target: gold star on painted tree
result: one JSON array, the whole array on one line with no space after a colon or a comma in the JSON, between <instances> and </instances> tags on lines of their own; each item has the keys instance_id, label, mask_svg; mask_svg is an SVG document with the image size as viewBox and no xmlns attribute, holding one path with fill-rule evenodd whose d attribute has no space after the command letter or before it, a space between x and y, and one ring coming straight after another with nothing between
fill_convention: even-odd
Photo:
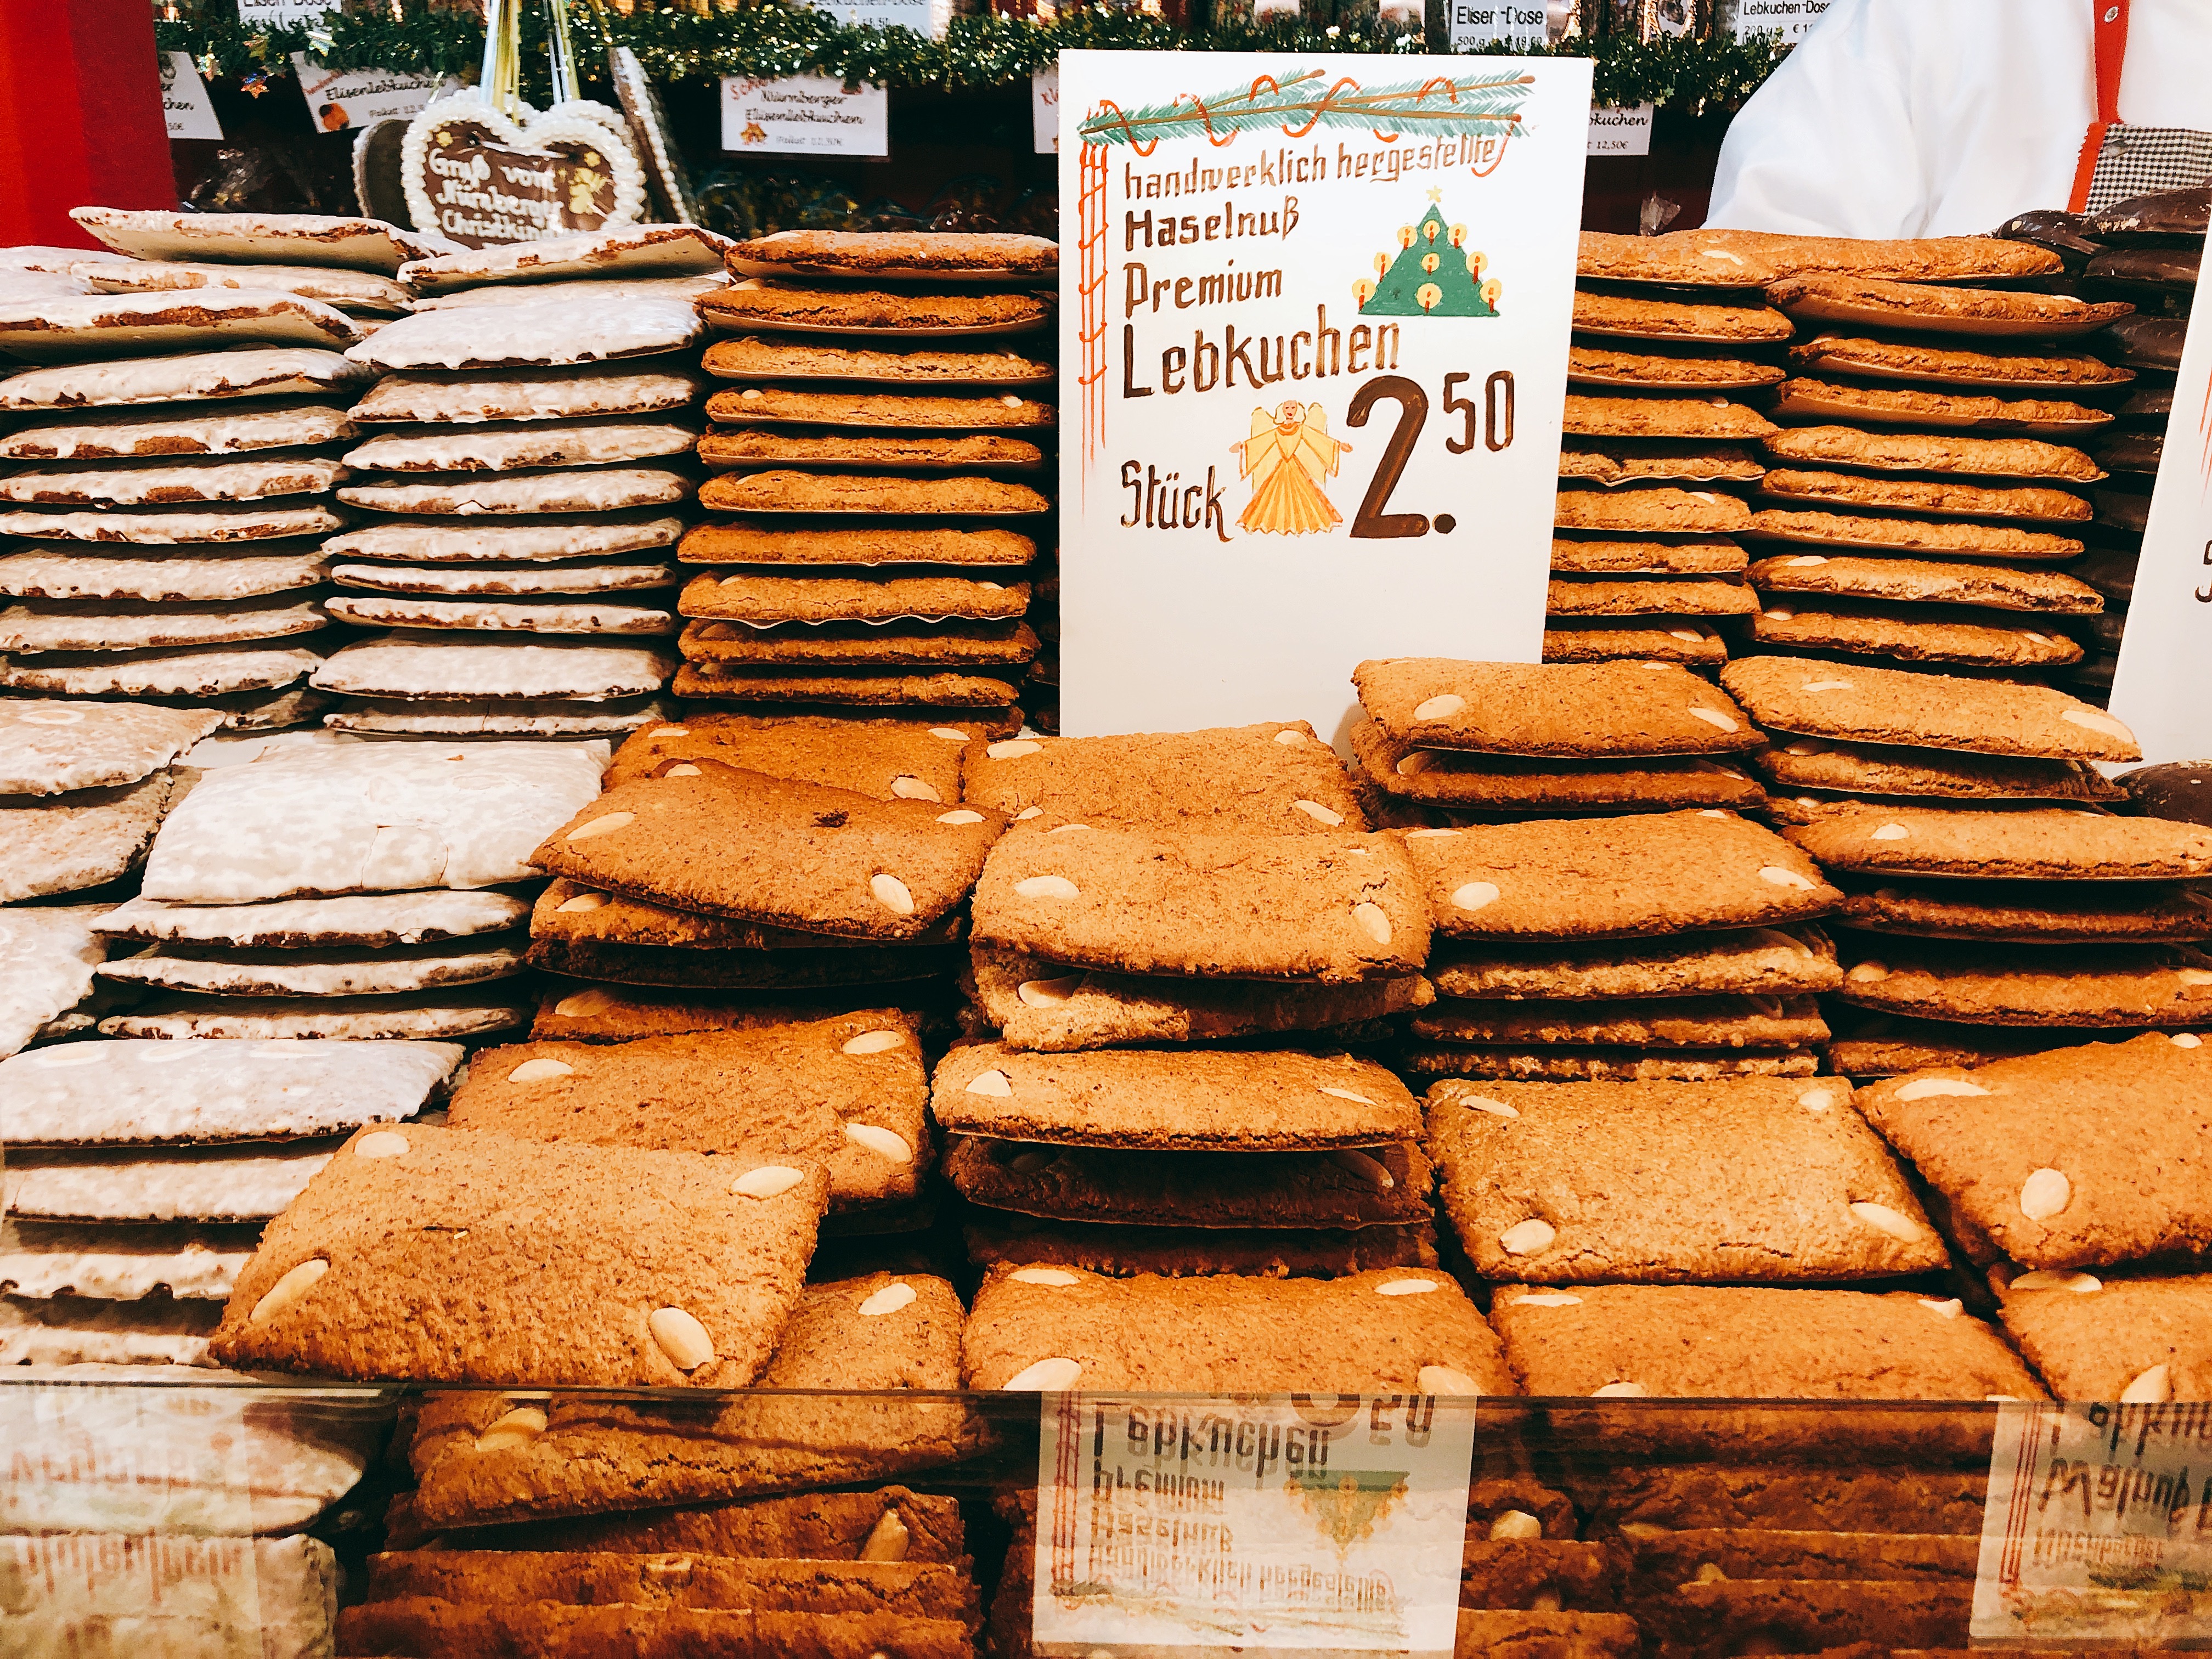
<instances>
[{"instance_id":1,"label":"gold star on painted tree","mask_svg":"<svg viewBox=\"0 0 2212 1659\"><path fill-rule=\"evenodd\" d=\"M1427 199L1431 203L1440 203L1442 191L1440 187L1432 187L1427 193Z\"/></svg>"}]
</instances>

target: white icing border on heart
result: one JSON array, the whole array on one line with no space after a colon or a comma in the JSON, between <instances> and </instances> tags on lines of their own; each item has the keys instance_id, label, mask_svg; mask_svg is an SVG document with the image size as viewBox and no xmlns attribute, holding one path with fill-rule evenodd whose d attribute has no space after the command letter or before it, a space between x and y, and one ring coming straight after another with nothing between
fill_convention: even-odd
<instances>
[{"instance_id":1,"label":"white icing border on heart","mask_svg":"<svg viewBox=\"0 0 2212 1659\"><path fill-rule=\"evenodd\" d=\"M471 94L434 100L419 112L409 125L402 148L401 171L410 219L435 229L439 216L422 179L431 127L447 119L465 119L483 126L498 142L520 147L542 146L562 142L590 142L605 153L616 187L613 210L599 229L615 229L641 223L647 199L644 170L622 113L590 100L565 100L541 113L524 103L520 125ZM564 228L557 234L574 234Z\"/></svg>"}]
</instances>

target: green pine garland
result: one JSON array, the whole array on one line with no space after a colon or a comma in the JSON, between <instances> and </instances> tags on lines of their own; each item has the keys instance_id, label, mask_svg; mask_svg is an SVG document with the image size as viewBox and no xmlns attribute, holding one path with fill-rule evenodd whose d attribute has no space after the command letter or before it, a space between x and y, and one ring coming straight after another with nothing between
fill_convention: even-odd
<instances>
[{"instance_id":1,"label":"green pine garland","mask_svg":"<svg viewBox=\"0 0 2212 1659\"><path fill-rule=\"evenodd\" d=\"M1303 21L1223 24L1196 32L1177 29L1158 18L1100 5L1065 9L1051 24L994 15L957 16L939 40L903 28L846 25L814 7L765 3L702 15L689 10L644 9L605 18L579 0L572 0L572 24L587 78L609 43L632 46L653 79L670 83L728 76L770 76L815 71L854 82L912 88L988 88L1018 83L1066 48L1403 53L1428 50L1416 39L1352 27L1327 30ZM465 13L385 10L326 14L322 27L246 30L227 0L186 1L177 21L156 21L159 47L191 52L208 75L288 74L292 52L307 52L333 69L381 68L473 78L483 56L482 20ZM1613 35L1596 40L1576 40L1522 55L1593 57L1598 103L1632 105L1647 101L1697 114L1737 108L1771 71L1784 52L1775 36L1741 44L1729 38L1662 37L1650 42ZM524 11L525 68L540 81L528 94L544 101L544 10L532 5Z\"/></svg>"}]
</instances>

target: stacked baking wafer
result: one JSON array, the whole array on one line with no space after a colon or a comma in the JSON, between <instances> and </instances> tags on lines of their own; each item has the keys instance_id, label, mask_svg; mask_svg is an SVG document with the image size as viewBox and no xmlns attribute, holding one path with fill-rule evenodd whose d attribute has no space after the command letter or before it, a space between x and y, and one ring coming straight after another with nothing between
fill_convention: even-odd
<instances>
[{"instance_id":1,"label":"stacked baking wafer","mask_svg":"<svg viewBox=\"0 0 2212 1659\"><path fill-rule=\"evenodd\" d=\"M2121 794L2093 766L2137 757L2132 736L2107 713L2051 689L1777 657L1732 662L1723 682L1772 739L1759 760L1776 785L1771 806L1790 838L1845 890L1836 916L1847 973L1834 992L1840 1036L1828 1053L1838 1073L1878 1077L1930 1065L1967 1064L2087 1040L2093 1032L2202 1029L2212 1021L2212 958L2197 947L2212 934L2212 916L2193 886L2212 866L2212 833L2192 823L2109 814L2100 804Z\"/></svg>"},{"instance_id":2,"label":"stacked baking wafer","mask_svg":"<svg viewBox=\"0 0 2212 1659\"><path fill-rule=\"evenodd\" d=\"M705 353L706 371L727 383L712 397L699 456L712 472L699 497L713 517L686 535L679 557L702 569L683 590L680 696L726 702L989 720L1007 733L1040 641L1025 621L1036 582L1052 574L1048 516L1054 405L1037 395L1053 379L1048 336L1057 249L1050 241L1016 235L787 232L738 245L727 260L738 283L701 301L708 324L726 335Z\"/></svg>"},{"instance_id":3,"label":"stacked baking wafer","mask_svg":"<svg viewBox=\"0 0 2212 1659\"><path fill-rule=\"evenodd\" d=\"M326 220L234 216L187 216L87 208L79 221L128 257L88 258L47 279L81 292L0 301L0 352L38 364L0 380L0 407L15 417L0 453L12 466L0 483L0 532L32 538L1 557L0 684L43 696L131 698L221 710L232 726L265 729L308 721L325 702L303 685L325 644L322 538L344 523L332 492L347 474L340 456L352 432L343 403L369 376L338 354L407 304L406 289L391 279L408 239L385 228L333 244Z\"/></svg>"},{"instance_id":4,"label":"stacked baking wafer","mask_svg":"<svg viewBox=\"0 0 2212 1659\"><path fill-rule=\"evenodd\" d=\"M622 734L667 712L654 698L673 672L672 549L691 494L698 380L687 356L699 329L692 301L718 278L721 240L691 227L646 227L413 261L403 275L422 295L414 313L356 349L356 360L386 375L351 411L365 438L347 453L356 476L340 494L368 520L325 544L337 588L330 612L343 621L392 630L349 645L319 672L316 684L346 698L327 723L343 731L565 737Z\"/></svg>"},{"instance_id":5,"label":"stacked baking wafer","mask_svg":"<svg viewBox=\"0 0 2212 1659\"><path fill-rule=\"evenodd\" d=\"M1433 1261L1428 1222L1429 1164L1411 1136L1413 1101L1387 1072L1338 1045L1382 1036L1384 1018L1425 1002L1426 915L1395 839L1371 833L1337 757L1304 723L1273 723L1170 735L998 741L969 757L964 799L1012 825L992 853L974 901L973 1028L984 1040L956 1049L938 1068L933 1106L948 1133L947 1176L970 1204L969 1250L984 1265L1121 1274L1339 1274ZM1211 1044L1233 1037L1252 1045L1216 1053Z\"/></svg>"},{"instance_id":6,"label":"stacked baking wafer","mask_svg":"<svg viewBox=\"0 0 2212 1659\"><path fill-rule=\"evenodd\" d=\"M1523 665L1412 659L1364 663L1353 674L1364 711L1352 743L1374 787L1439 821L1407 830L1405 842L1429 890L1438 939L1428 975L1443 1000L1415 1013L1401 1065L1418 1076L1571 1079L1811 1073L1825 1030L1810 997L1840 978L1832 945L1811 922L1837 900L1814 866L1773 834L1735 815L1762 805L1761 792L1731 760L1759 740L1743 711L1690 670L1657 663Z\"/></svg>"},{"instance_id":7,"label":"stacked baking wafer","mask_svg":"<svg viewBox=\"0 0 2212 1659\"><path fill-rule=\"evenodd\" d=\"M518 1517L514 1524L457 1532L425 1525L412 1497L397 1500L387 1529L388 1553L372 1557L365 1598L341 1615L338 1644L354 1651L477 1651L629 1644L720 1652L972 1654L982 1610L957 1499L892 1486L872 1492L847 1492L562 1518ZM532 1436L509 1425L507 1444Z\"/></svg>"}]
</instances>

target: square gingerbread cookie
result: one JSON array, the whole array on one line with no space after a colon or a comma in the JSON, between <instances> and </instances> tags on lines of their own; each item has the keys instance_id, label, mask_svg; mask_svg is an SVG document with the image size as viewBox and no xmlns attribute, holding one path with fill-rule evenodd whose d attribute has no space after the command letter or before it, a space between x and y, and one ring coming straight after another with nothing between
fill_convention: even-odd
<instances>
[{"instance_id":1,"label":"square gingerbread cookie","mask_svg":"<svg viewBox=\"0 0 2212 1659\"><path fill-rule=\"evenodd\" d=\"M761 1376L796 1299L829 1191L827 1173L813 1164L544 1143L414 1124L356 1134L266 1232L232 1296L210 1350L223 1364L359 1378L627 1387L744 1387Z\"/></svg>"},{"instance_id":2,"label":"square gingerbread cookie","mask_svg":"<svg viewBox=\"0 0 2212 1659\"><path fill-rule=\"evenodd\" d=\"M611 1043L532 1042L478 1052L448 1111L452 1126L527 1140L805 1160L828 1170L831 1206L841 1210L915 1197L928 1164L927 1082L919 1043L903 1015L874 1011L804 1024L743 1031L686 1034Z\"/></svg>"},{"instance_id":3,"label":"square gingerbread cookie","mask_svg":"<svg viewBox=\"0 0 2212 1659\"><path fill-rule=\"evenodd\" d=\"M849 791L783 780L703 759L665 763L657 775L612 787L552 833L532 856L538 867L589 886L670 905L799 930L884 939L913 939L927 932L969 891L1003 823L996 815L926 801L882 801Z\"/></svg>"},{"instance_id":4,"label":"square gingerbread cookie","mask_svg":"<svg viewBox=\"0 0 2212 1659\"><path fill-rule=\"evenodd\" d=\"M952 1461L971 1449L976 1429L958 1401L898 1400L900 1391L951 1392L960 1386L959 1344L964 1311L950 1282L929 1274L878 1273L805 1286L757 1388L803 1392L720 1399L707 1409L651 1401L520 1400L495 1393L443 1394L426 1401L408 1456L421 1483L415 1510L424 1525L448 1528L520 1522L872 1480ZM820 1397L832 1389L869 1396L835 1401Z\"/></svg>"},{"instance_id":5,"label":"square gingerbread cookie","mask_svg":"<svg viewBox=\"0 0 2212 1659\"><path fill-rule=\"evenodd\" d=\"M1721 810L1407 832L1404 845L1426 886L1437 933L1453 938L1513 942L1655 936L1717 928L1764 926L1812 919L1832 908L1841 897L1808 857L1772 832Z\"/></svg>"},{"instance_id":6,"label":"square gingerbread cookie","mask_svg":"<svg viewBox=\"0 0 2212 1659\"><path fill-rule=\"evenodd\" d=\"M2057 809L1991 811L1934 810L1870 805L1849 805L1788 833L1790 839L1827 868L1875 875L2079 881L2178 882L2212 872L2212 831L2191 823Z\"/></svg>"},{"instance_id":7,"label":"square gingerbread cookie","mask_svg":"<svg viewBox=\"0 0 2212 1659\"><path fill-rule=\"evenodd\" d=\"M1514 1392L1494 1335L1458 1285L1442 1273L1392 1269L1330 1280L1109 1279L1065 1268L1032 1267L995 1272L979 1291L962 1339L966 1386L980 1389L1129 1389L1160 1392L1269 1392L1346 1389L1432 1395Z\"/></svg>"},{"instance_id":8,"label":"square gingerbread cookie","mask_svg":"<svg viewBox=\"0 0 2212 1659\"><path fill-rule=\"evenodd\" d=\"M1429 1141L1443 1176L1443 1202L1476 1268L1486 1279L1542 1283L1849 1280L1942 1270L1948 1255L1886 1146L1852 1107L1844 1080L1748 1078L1714 1083L1437 1084L1428 1094ZM1716 1148L1739 1150L1715 1166Z\"/></svg>"},{"instance_id":9,"label":"square gingerbread cookie","mask_svg":"<svg viewBox=\"0 0 2212 1659\"><path fill-rule=\"evenodd\" d=\"M1394 836L1322 830L1309 834L1269 835L1103 830L1070 823L1053 830L1016 833L994 847L975 890L971 931L977 944L1040 954L1057 962L1128 973L1349 983L1415 973L1427 953L1427 910L1403 848Z\"/></svg>"},{"instance_id":10,"label":"square gingerbread cookie","mask_svg":"<svg viewBox=\"0 0 2212 1659\"><path fill-rule=\"evenodd\" d=\"M1351 1229L1417 1224L1430 1217L1431 1164L1413 1141L1322 1152L1192 1152L1165 1159L1149 1151L1065 1146L955 1135L948 1141L944 1171L954 1188L974 1206L1051 1220L1208 1229Z\"/></svg>"},{"instance_id":11,"label":"square gingerbread cookie","mask_svg":"<svg viewBox=\"0 0 2212 1659\"><path fill-rule=\"evenodd\" d=\"M1366 713L1395 741L1425 748L1480 750L1492 754L1585 758L1718 753L1756 748L1762 740L1741 710L1705 680L1676 665L1653 664L1565 664L1536 665L1458 661L1446 659L1399 659L1362 662L1352 676Z\"/></svg>"},{"instance_id":12,"label":"square gingerbread cookie","mask_svg":"<svg viewBox=\"0 0 2212 1659\"><path fill-rule=\"evenodd\" d=\"M969 750L963 763L963 799L1042 830L1077 822L1098 827L1168 828L1265 835L1368 827L1344 767L1309 724L1273 722L1196 732L1077 738L1010 738Z\"/></svg>"},{"instance_id":13,"label":"square gingerbread cookie","mask_svg":"<svg viewBox=\"0 0 2212 1659\"><path fill-rule=\"evenodd\" d=\"M1763 726L1794 734L1854 742L2051 759L2130 761L2141 757L2131 731L2107 712L2047 687L1850 665L1778 656L1738 659L1722 671L1723 684Z\"/></svg>"},{"instance_id":14,"label":"square gingerbread cookie","mask_svg":"<svg viewBox=\"0 0 2212 1659\"><path fill-rule=\"evenodd\" d=\"M971 952L974 997L985 1018L1011 1047L1050 1053L1143 1043L1178 1043L1282 1033L1329 1033L1340 1041L1381 1033L1386 1018L1434 1001L1434 992L1419 973L1340 984L1201 978L1186 975L1126 974L1071 965L1020 951L978 946Z\"/></svg>"},{"instance_id":15,"label":"square gingerbread cookie","mask_svg":"<svg viewBox=\"0 0 2212 1659\"><path fill-rule=\"evenodd\" d=\"M1843 980L1832 943L1818 927L1804 924L1785 928L1756 928L1676 936L1644 944L1601 944L1580 946L1439 945L1428 964L1431 981L1445 997L1474 999L1607 1000L1626 998L1663 999L1731 994L1790 995L1831 990Z\"/></svg>"},{"instance_id":16,"label":"square gingerbread cookie","mask_svg":"<svg viewBox=\"0 0 2212 1659\"><path fill-rule=\"evenodd\" d=\"M1378 1064L1349 1054L1295 1051L1111 1051L1047 1055L990 1042L956 1046L939 1065L933 1084L933 1115L948 1132L1011 1141L1171 1151L1281 1151L1399 1143L1420 1133L1419 1111L1402 1084Z\"/></svg>"},{"instance_id":17,"label":"square gingerbread cookie","mask_svg":"<svg viewBox=\"0 0 2212 1659\"><path fill-rule=\"evenodd\" d=\"M746 770L890 799L959 803L962 756L981 730L901 720L847 720L819 715L757 715L701 711L644 727L617 750L605 777L608 787L652 775L665 763L715 758Z\"/></svg>"},{"instance_id":18,"label":"square gingerbread cookie","mask_svg":"<svg viewBox=\"0 0 2212 1659\"><path fill-rule=\"evenodd\" d=\"M1885 1293L1739 1286L1716 1288L1646 1285L1585 1285L1566 1290L1516 1288L1500 1292L1492 1313L1516 1376L1531 1395L1606 1398L1982 1400L1995 1395L2035 1401L2043 1393L2025 1366L1991 1328L1963 1312L1959 1302L1903 1291Z\"/></svg>"},{"instance_id":19,"label":"square gingerbread cookie","mask_svg":"<svg viewBox=\"0 0 2212 1659\"><path fill-rule=\"evenodd\" d=\"M2207 1342L2207 1313L2212 1310L2212 1275L2042 1270L2005 1273L2002 1268L1993 1275L2001 1299L2000 1319L2057 1399L2145 1404L2212 1398L2212 1342Z\"/></svg>"},{"instance_id":20,"label":"square gingerbread cookie","mask_svg":"<svg viewBox=\"0 0 2212 1659\"><path fill-rule=\"evenodd\" d=\"M886 1560L957 1565L968 1556L965 1529L957 1498L892 1485L871 1492L839 1492L734 1499L687 1507L641 1509L469 1529L464 1541L474 1549L609 1554L693 1553L750 1559L854 1561ZM394 1498L386 1513L386 1543L392 1549L415 1549L438 1539L426 1529L410 1492Z\"/></svg>"},{"instance_id":21,"label":"square gingerbread cookie","mask_svg":"<svg viewBox=\"0 0 2212 1659\"><path fill-rule=\"evenodd\" d=\"M1464 750L1421 747L1392 739L1374 720L1360 720L1352 726L1351 742L1363 775L1392 798L1449 810L1552 817L1588 811L1665 811L1710 806L1755 811L1766 801L1764 789L1739 763L1699 756L1656 756L1629 760L1586 760L1492 755Z\"/></svg>"},{"instance_id":22,"label":"square gingerbread cookie","mask_svg":"<svg viewBox=\"0 0 2212 1659\"><path fill-rule=\"evenodd\" d=\"M2212 1249L2212 1113L2206 1105L2212 1050L2196 1035L2150 1033L2119 1043L2094 1042L1964 1068L1943 1066L1874 1084L1857 1095L1866 1115L1960 1218L2013 1261L2032 1268L2083 1269Z\"/></svg>"}]
</instances>

